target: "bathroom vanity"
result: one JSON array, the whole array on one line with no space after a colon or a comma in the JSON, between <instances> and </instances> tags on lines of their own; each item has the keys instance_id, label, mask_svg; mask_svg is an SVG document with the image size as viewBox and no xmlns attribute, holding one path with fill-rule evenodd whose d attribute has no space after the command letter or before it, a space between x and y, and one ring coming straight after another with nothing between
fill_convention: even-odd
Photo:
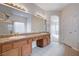
<instances>
[{"instance_id":1,"label":"bathroom vanity","mask_svg":"<svg viewBox=\"0 0 79 59\"><path fill-rule=\"evenodd\" d=\"M46 46L50 43L50 34L48 32L44 33L46 32L42 33L34 33L30 34L32 33L28 34L16 35L8 37L0 38L0 55L3 56L26 56L31 55L32 51L32 42L35 41L36 41L37 48L38 47L42 48Z\"/></svg>"}]
</instances>

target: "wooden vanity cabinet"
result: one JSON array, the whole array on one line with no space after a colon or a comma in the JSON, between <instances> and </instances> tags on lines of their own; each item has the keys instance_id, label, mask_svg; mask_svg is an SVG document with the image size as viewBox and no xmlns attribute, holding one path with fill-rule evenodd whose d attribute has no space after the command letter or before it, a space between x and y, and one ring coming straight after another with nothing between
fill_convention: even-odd
<instances>
[{"instance_id":1,"label":"wooden vanity cabinet","mask_svg":"<svg viewBox=\"0 0 79 59\"><path fill-rule=\"evenodd\" d=\"M50 39L47 37L50 37L45 35L40 39L36 41L38 42L36 42L38 47L43 47L47 46L50 42Z\"/></svg>"},{"instance_id":2,"label":"wooden vanity cabinet","mask_svg":"<svg viewBox=\"0 0 79 59\"><path fill-rule=\"evenodd\" d=\"M0 50L0 55L5 56L25 56L26 54L26 56L31 54L32 52L32 39L27 39L25 40L26 39L14 42L3 44L1 45Z\"/></svg>"},{"instance_id":3,"label":"wooden vanity cabinet","mask_svg":"<svg viewBox=\"0 0 79 59\"><path fill-rule=\"evenodd\" d=\"M18 48L14 48L16 49L12 49L2 53L2 56L19 56L19 53Z\"/></svg>"},{"instance_id":4,"label":"wooden vanity cabinet","mask_svg":"<svg viewBox=\"0 0 79 59\"><path fill-rule=\"evenodd\" d=\"M32 40L30 38L28 41L27 39L27 44L22 47L22 56L24 56L31 55L32 51Z\"/></svg>"},{"instance_id":5,"label":"wooden vanity cabinet","mask_svg":"<svg viewBox=\"0 0 79 59\"><path fill-rule=\"evenodd\" d=\"M26 56L31 54L32 52L31 53L32 49L32 39L25 39L25 40L14 43L13 47L16 48L18 48L19 54L18 52L19 56Z\"/></svg>"},{"instance_id":6,"label":"wooden vanity cabinet","mask_svg":"<svg viewBox=\"0 0 79 59\"><path fill-rule=\"evenodd\" d=\"M36 41L38 47L43 47L47 46L50 42L50 37L49 33L45 34L44 33L39 35L35 34L33 36L31 35L32 36L29 35L27 39L27 36L22 36L24 37L19 39L19 38L18 36L18 40L15 36L14 41L9 41L7 42L8 37L5 41L7 41L2 43L1 41L0 46L0 56L26 56L31 55L32 51L32 41ZM11 40L11 39L10 38L10 40Z\"/></svg>"},{"instance_id":7,"label":"wooden vanity cabinet","mask_svg":"<svg viewBox=\"0 0 79 59\"><path fill-rule=\"evenodd\" d=\"M39 39L41 40L37 40L37 46L40 47L45 47L47 44L47 40L45 39Z\"/></svg>"}]
</instances>

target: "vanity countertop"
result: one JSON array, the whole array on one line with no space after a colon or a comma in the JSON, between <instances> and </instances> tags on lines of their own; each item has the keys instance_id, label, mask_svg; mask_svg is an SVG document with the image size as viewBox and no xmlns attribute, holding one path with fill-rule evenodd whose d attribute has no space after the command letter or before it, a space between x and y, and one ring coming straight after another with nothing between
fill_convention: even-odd
<instances>
[{"instance_id":1,"label":"vanity countertop","mask_svg":"<svg viewBox=\"0 0 79 59\"><path fill-rule=\"evenodd\" d=\"M14 36L2 38L0 38L0 44L10 42L16 41L29 38L37 37L42 35L46 35L50 33L38 33L36 34L23 35Z\"/></svg>"}]
</instances>

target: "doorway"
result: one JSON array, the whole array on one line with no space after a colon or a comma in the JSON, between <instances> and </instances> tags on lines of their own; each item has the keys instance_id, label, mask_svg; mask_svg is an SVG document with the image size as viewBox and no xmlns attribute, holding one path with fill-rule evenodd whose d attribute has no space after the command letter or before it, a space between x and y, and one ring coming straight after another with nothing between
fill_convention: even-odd
<instances>
[{"instance_id":1,"label":"doorway","mask_svg":"<svg viewBox=\"0 0 79 59\"><path fill-rule=\"evenodd\" d=\"M50 23L50 27L51 37L51 41L56 41L57 42L59 38L59 17L57 16L51 16Z\"/></svg>"}]
</instances>

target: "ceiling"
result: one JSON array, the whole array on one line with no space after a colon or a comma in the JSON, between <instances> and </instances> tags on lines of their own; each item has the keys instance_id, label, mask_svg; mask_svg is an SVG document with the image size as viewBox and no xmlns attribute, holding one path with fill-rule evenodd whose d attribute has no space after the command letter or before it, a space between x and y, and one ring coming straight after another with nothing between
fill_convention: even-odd
<instances>
[{"instance_id":1,"label":"ceiling","mask_svg":"<svg viewBox=\"0 0 79 59\"><path fill-rule=\"evenodd\" d=\"M55 10L59 11L63 9L64 7L68 5L68 3L35 3L35 5L36 5L44 10L49 11L57 11Z\"/></svg>"}]
</instances>

